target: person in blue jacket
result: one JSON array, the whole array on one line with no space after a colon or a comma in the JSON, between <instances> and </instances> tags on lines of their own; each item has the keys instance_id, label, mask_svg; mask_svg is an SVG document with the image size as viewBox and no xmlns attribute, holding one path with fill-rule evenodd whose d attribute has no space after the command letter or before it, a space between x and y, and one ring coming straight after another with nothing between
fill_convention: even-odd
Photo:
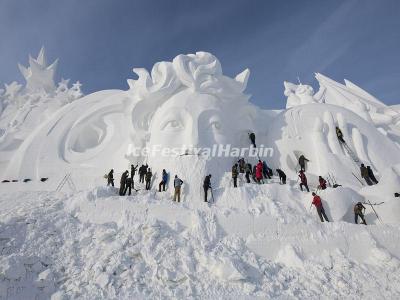
<instances>
[{"instance_id":1,"label":"person in blue jacket","mask_svg":"<svg viewBox=\"0 0 400 300\"><path fill-rule=\"evenodd\" d=\"M163 191L165 191L165 187L167 183L168 179L168 175L165 169L163 169L162 174L162 180L159 184L159 192L161 192L161 186L163 189Z\"/></svg>"}]
</instances>

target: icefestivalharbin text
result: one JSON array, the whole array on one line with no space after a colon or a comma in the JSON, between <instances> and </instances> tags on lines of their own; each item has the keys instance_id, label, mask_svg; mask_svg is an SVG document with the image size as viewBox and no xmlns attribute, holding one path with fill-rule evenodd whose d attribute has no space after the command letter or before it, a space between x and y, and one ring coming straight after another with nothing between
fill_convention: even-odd
<instances>
[{"instance_id":1,"label":"icefestivalharbin text","mask_svg":"<svg viewBox=\"0 0 400 300\"><path fill-rule=\"evenodd\" d=\"M272 157L274 152L273 148L267 147L261 144L258 148L250 147L235 147L230 144L222 145L224 144L215 144L210 147L195 147L192 145L183 145L180 147L166 147L160 144L152 145L149 147L140 148L130 144L128 147L127 155L138 156L151 156L174 157L181 155L196 155L208 159L212 157L246 157L244 156L264 158Z\"/></svg>"}]
</instances>

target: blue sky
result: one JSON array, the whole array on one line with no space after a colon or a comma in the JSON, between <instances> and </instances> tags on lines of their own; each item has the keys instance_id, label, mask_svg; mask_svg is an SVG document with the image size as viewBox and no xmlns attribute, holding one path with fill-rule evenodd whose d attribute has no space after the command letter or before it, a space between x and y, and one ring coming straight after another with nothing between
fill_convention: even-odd
<instances>
[{"instance_id":1,"label":"blue sky","mask_svg":"<svg viewBox=\"0 0 400 300\"><path fill-rule=\"evenodd\" d=\"M157 1L99 0L0 0L0 84L23 80L17 68L17 63L27 64L28 54L36 55L43 44L46 48L49 60L59 57L58 78L63 77L82 81L85 94L104 89L127 89L126 78L136 78L131 71L133 67L144 67L150 69L156 61L171 60L180 53L192 53L199 50L211 52L220 59L225 74L233 76L248 67L252 71L246 92L252 95L252 102L264 108L276 109L285 107L283 80L296 82L298 75L302 82L317 87L313 72L320 72L338 81L347 78L388 104L400 104L400 0L294 0L278 1L256 0L195 1L161 0Z\"/></svg>"}]
</instances>

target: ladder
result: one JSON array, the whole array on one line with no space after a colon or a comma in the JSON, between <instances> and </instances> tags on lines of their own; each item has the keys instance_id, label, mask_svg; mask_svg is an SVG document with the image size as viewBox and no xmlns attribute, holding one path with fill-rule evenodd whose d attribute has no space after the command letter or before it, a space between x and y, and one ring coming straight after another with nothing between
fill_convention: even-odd
<instances>
[{"instance_id":1,"label":"ladder","mask_svg":"<svg viewBox=\"0 0 400 300\"><path fill-rule=\"evenodd\" d=\"M340 143L344 146L343 147L345 150L349 155L354 162L358 164L360 163L360 161L356 154L354 152L346 143Z\"/></svg>"},{"instance_id":2,"label":"ladder","mask_svg":"<svg viewBox=\"0 0 400 300\"><path fill-rule=\"evenodd\" d=\"M67 183L70 188L73 192L77 192L76 186L75 186L74 182L73 182L71 177L71 173L67 173L63 178L58 185L56 189L56 192L60 192L66 183Z\"/></svg>"}]
</instances>

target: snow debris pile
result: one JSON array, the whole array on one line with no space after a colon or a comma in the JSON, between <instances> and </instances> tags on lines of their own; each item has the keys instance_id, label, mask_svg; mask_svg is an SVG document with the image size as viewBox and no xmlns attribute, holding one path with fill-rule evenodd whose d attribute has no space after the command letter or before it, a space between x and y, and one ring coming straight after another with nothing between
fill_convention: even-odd
<instances>
[{"instance_id":1,"label":"snow debris pile","mask_svg":"<svg viewBox=\"0 0 400 300\"><path fill-rule=\"evenodd\" d=\"M249 96L244 93L250 73L247 69L233 78L224 75L218 58L207 52L177 56L173 61L156 63L151 72L135 68L138 80L128 80L129 91L111 90L101 91L82 97L79 83L69 87L65 79L55 87L54 74L56 62L48 66L42 49L37 59L30 58L30 68L19 66L28 84L23 88L16 83L6 86L7 92L1 96L0 185L0 299L129 299L138 298L187 299L254 298L357 298L400 298L400 200L393 195L400 191L400 141L399 108L387 106L348 80L342 85L320 74L315 75L321 87L316 94L310 86L284 82L287 105L285 110L264 111L249 102ZM264 184L248 183L244 172L238 173L237 188L232 181L232 166L240 157L198 154L195 149L229 144L233 148L249 147L249 132L255 132L257 148L270 147L273 151L264 159L273 172L271 178L264 176ZM118 196L121 173L135 165L148 164L152 171L149 191L135 173L132 195ZM309 158L305 166L309 188L320 196L329 222L321 223L311 202L311 193L300 191L297 181L300 155ZM360 175L361 163L371 167L379 183L370 186ZM367 226L354 224L354 205L360 201L364 206ZM183 180L181 202L172 202L175 174ZM181 150L169 156L133 150L158 147ZM212 173L209 203L204 202L203 179ZM168 174L165 193L157 191L163 168ZM104 176L113 167L115 186L108 186ZM242 157L254 167L259 161L246 151ZM286 184L282 184L274 171L279 168L287 174ZM319 175L326 178L328 188L319 190ZM337 139L337 127L343 132L344 143Z\"/></svg>"}]
</instances>

